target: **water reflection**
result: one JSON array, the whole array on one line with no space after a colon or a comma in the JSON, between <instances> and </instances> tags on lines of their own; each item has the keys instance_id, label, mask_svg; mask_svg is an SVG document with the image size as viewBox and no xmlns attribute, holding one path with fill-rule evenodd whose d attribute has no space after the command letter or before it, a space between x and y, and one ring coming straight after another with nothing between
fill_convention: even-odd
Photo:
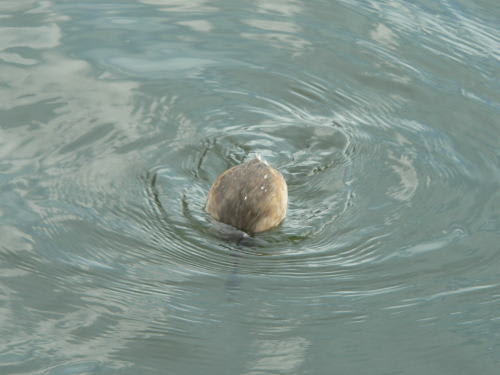
<instances>
[{"instance_id":1,"label":"water reflection","mask_svg":"<svg viewBox=\"0 0 500 375\"><path fill-rule=\"evenodd\" d=\"M148 5L152 5L157 6L158 10L166 12L193 13L203 13L212 12L217 10L212 1L208 0L197 0L186 2L182 0L140 0L140 2Z\"/></svg>"},{"instance_id":2,"label":"water reflection","mask_svg":"<svg viewBox=\"0 0 500 375\"><path fill-rule=\"evenodd\" d=\"M191 20L187 21L182 21L177 24L189 27L193 30L202 33L207 33L213 31L213 26L209 21L205 20Z\"/></svg>"},{"instance_id":3,"label":"water reflection","mask_svg":"<svg viewBox=\"0 0 500 375\"><path fill-rule=\"evenodd\" d=\"M396 40L396 35L388 27L381 23L380 23L370 32L370 36L376 41L385 45L390 48L397 48L398 44Z\"/></svg>"},{"instance_id":4,"label":"water reflection","mask_svg":"<svg viewBox=\"0 0 500 375\"><path fill-rule=\"evenodd\" d=\"M306 358L307 350L310 345L307 339L300 337L295 337L291 336L285 340L261 339L255 341L253 348L258 358L256 363L252 364L251 369L244 374L259 374L263 371L281 371L292 372L299 371L301 366ZM282 331L282 334L287 333Z\"/></svg>"},{"instance_id":5,"label":"water reflection","mask_svg":"<svg viewBox=\"0 0 500 375\"><path fill-rule=\"evenodd\" d=\"M36 27L0 27L0 44L3 50L15 47L25 47L38 49L53 48L60 44L61 34L60 28L55 24L49 24L51 25Z\"/></svg>"},{"instance_id":6,"label":"water reflection","mask_svg":"<svg viewBox=\"0 0 500 375\"><path fill-rule=\"evenodd\" d=\"M402 201L410 201L414 195L417 189L418 185L418 180L417 173L415 169L409 156L403 155L398 158L393 155L390 151L388 158L394 161L393 169L399 176L401 180L400 188L392 189L387 193L395 199Z\"/></svg>"},{"instance_id":7,"label":"water reflection","mask_svg":"<svg viewBox=\"0 0 500 375\"><path fill-rule=\"evenodd\" d=\"M290 48L295 51L295 55L304 53L304 49L312 44L310 42L300 37L301 31L301 27L296 23L289 21L282 21L270 20L262 17L263 14L270 13L278 13L288 15L296 15L300 13L303 5L299 2L278 2L270 4L269 3L257 2L258 11L262 16L259 18L250 18L243 21L246 24L252 27L266 32L267 33L257 32L259 33L249 32L245 32L241 34L242 37L267 42L273 47L284 48Z\"/></svg>"},{"instance_id":8,"label":"water reflection","mask_svg":"<svg viewBox=\"0 0 500 375\"><path fill-rule=\"evenodd\" d=\"M155 373L192 374L208 372L237 374L330 372L363 373L369 368L376 372L421 373L496 373L499 289L498 280L498 164L495 62L498 57L491 19L476 5L359 1L320 2L262 1L240 5L209 1L144 0L139 2L4 2L0 42L0 261L1 316L0 373ZM222 171L253 156L258 152L286 175L290 196L289 214L282 226L259 236L235 240L204 213L206 195L212 181Z\"/></svg>"}]
</instances>

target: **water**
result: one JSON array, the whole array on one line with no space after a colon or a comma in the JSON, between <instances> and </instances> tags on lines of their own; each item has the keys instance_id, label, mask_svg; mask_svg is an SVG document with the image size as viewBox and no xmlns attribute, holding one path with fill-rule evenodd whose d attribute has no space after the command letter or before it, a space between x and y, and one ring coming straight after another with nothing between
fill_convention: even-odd
<instances>
[{"instance_id":1,"label":"water","mask_svg":"<svg viewBox=\"0 0 500 375\"><path fill-rule=\"evenodd\" d=\"M178 0L68 1L2 0L0 10L0 374L466 374L497 374L500 363L500 167L499 8L496 0L468 1L302 1L296 0L238 1ZM214 178L223 170L250 157L258 152L283 173L289 184L289 214L282 227L258 236L252 243L239 245L221 238L203 210L206 194Z\"/></svg>"}]
</instances>

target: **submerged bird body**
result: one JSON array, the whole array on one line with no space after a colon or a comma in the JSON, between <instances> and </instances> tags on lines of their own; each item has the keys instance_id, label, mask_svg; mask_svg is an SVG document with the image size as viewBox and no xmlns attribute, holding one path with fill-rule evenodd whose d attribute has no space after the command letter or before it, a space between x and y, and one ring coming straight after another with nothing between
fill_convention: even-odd
<instances>
[{"instance_id":1,"label":"submerged bird body","mask_svg":"<svg viewBox=\"0 0 500 375\"><path fill-rule=\"evenodd\" d=\"M238 165L227 170L217 177L208 194L206 210L212 217L221 222L227 224L251 234L268 230L280 224L286 215L288 199L287 184L280 172L270 166L258 157L245 163Z\"/></svg>"}]
</instances>

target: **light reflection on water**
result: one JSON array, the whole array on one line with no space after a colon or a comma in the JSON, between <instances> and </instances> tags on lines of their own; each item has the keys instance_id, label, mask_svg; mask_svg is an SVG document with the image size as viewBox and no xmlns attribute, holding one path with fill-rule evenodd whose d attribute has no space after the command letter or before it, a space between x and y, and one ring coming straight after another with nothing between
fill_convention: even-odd
<instances>
[{"instance_id":1,"label":"light reflection on water","mask_svg":"<svg viewBox=\"0 0 500 375\"><path fill-rule=\"evenodd\" d=\"M246 374L396 373L401 374L496 373L498 366L499 303L498 256L499 225L498 76L499 42L492 3L371 1L348 0L335 2L269 1L238 3L204 1L144 0L137 2L4 1L0 5L0 314L0 373L89 374L103 373ZM202 210L211 181L223 170L249 158L258 152L283 173L289 185L289 214L281 227L240 244L225 238Z\"/></svg>"}]
</instances>

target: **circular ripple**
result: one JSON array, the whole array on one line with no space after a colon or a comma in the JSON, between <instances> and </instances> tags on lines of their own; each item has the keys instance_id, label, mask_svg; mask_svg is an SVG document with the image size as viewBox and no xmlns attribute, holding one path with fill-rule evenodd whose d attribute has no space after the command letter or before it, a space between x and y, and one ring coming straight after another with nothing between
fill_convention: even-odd
<instances>
[{"instance_id":1,"label":"circular ripple","mask_svg":"<svg viewBox=\"0 0 500 375\"><path fill-rule=\"evenodd\" d=\"M443 187L453 183L453 176L463 177L472 174L446 136L421 124L403 120L389 126L367 125L362 121L357 125L344 116L320 117L306 116L302 113L301 117L271 116L257 124L206 129L205 135L174 144L164 156L164 160L181 160L176 164L163 163L150 169L144 181L147 200L154 215L150 217L150 230L155 233L156 246L163 248L165 257L206 271L231 270L238 264L238 272L259 273L266 270L276 275L323 276L353 277L352 267L364 267L376 268L400 258L401 254L417 254L422 235L415 229L423 219L433 223L437 207L451 208L452 202L462 194L459 182L455 183L444 201L441 194ZM211 184L219 173L254 156L259 153L284 174L289 187L289 210L285 222L278 228L256 236L248 247L221 237L216 225L204 211L206 195ZM465 235L466 230L448 221L439 228L428 228L429 238L421 248L438 249Z\"/></svg>"},{"instance_id":2,"label":"circular ripple","mask_svg":"<svg viewBox=\"0 0 500 375\"><path fill-rule=\"evenodd\" d=\"M268 123L244 127L236 127L215 131L194 143L187 143L170 151L182 162L177 165L161 166L150 170L146 179L148 197L156 217L151 223L163 222L164 228L169 228L165 241L179 244L170 255L180 258L189 258L200 267L217 267L234 264L234 257L229 253L237 247L235 243L221 241L219 233L204 210L206 195L212 181L224 170L258 153L283 173L289 186L290 203L288 217L282 226L257 238L253 248L239 247L238 251L251 256L266 255L270 257L301 254L300 243L327 230L329 224L345 211L350 198L350 189L344 181L351 162L349 136L342 127L330 120L330 124L286 125Z\"/></svg>"},{"instance_id":3,"label":"circular ripple","mask_svg":"<svg viewBox=\"0 0 500 375\"><path fill-rule=\"evenodd\" d=\"M467 236L467 219L472 223L485 209L477 205L477 195L470 194L474 181L481 178L448 136L424 124L396 116L398 102L395 98L370 97L370 93L351 95L337 91L329 92L324 85L306 85L301 80L290 85L288 77L280 76L283 87L288 87L293 96L280 102L265 97L251 98L243 92L230 94L242 98L238 116L225 113L223 107L212 110L205 116L206 126L198 126L179 113L182 103L172 106L172 114L150 113L153 118L182 119L178 129L169 123L168 140L151 136L137 155L144 155L144 161L124 160L120 152L96 154L94 162L76 166L62 177L59 170L47 168L47 173L56 178L46 180L54 207L44 207L39 211L47 213L44 230L52 238L71 238L71 231L79 231L90 245L79 251L83 259L67 261L92 268L94 264L115 269L120 262L144 261L160 265L167 264L216 274L222 271L255 274L290 275L313 278L332 277L369 281L372 285L387 285L373 275L393 265L397 268L402 259L440 250L451 243ZM234 233L213 222L204 211L206 195L214 179L223 171L256 155L261 155L284 174L289 188L289 211L284 223L280 227L237 244ZM318 103L340 103L338 111L329 115L311 115L295 98L300 90L300 98ZM393 273L394 284L416 269L413 264ZM438 257L436 269L454 260ZM144 106L159 111L162 105L149 105L146 99ZM230 125L237 116L248 122ZM119 151L134 149L134 144L125 144ZM70 235L60 234L61 222Z\"/></svg>"}]
</instances>

